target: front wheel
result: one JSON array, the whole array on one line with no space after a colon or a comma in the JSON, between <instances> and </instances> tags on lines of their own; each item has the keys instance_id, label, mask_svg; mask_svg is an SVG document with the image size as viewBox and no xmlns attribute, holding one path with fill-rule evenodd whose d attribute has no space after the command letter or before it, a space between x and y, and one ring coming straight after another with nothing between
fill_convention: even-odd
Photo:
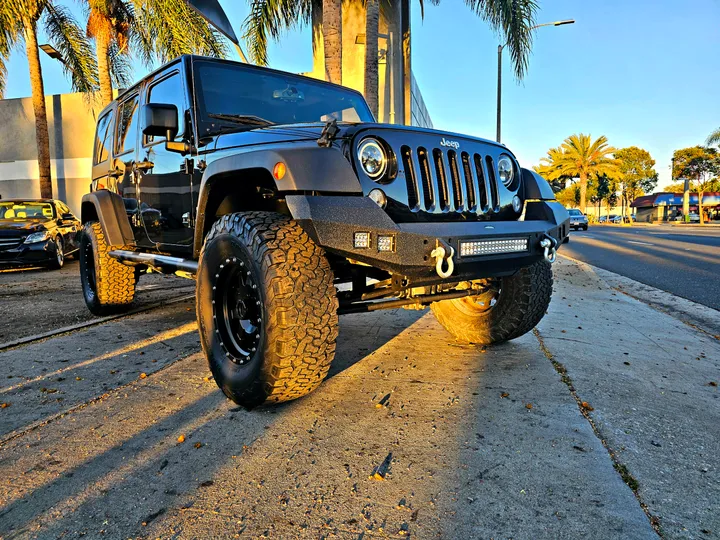
<instances>
[{"instance_id":1,"label":"front wheel","mask_svg":"<svg viewBox=\"0 0 720 540\"><path fill-rule=\"evenodd\" d=\"M61 236L59 236L54 240L55 253L49 262L48 266L50 269L57 270L62 268L64 264L65 259L64 246L63 241Z\"/></svg>"},{"instance_id":2,"label":"front wheel","mask_svg":"<svg viewBox=\"0 0 720 540\"><path fill-rule=\"evenodd\" d=\"M279 402L298 398L314 390L326 376L333 358L338 330L337 301L331 268L323 252L296 222L283 215L269 212L242 212L223 216L214 225L206 238L200 258L197 280L197 317L202 346L217 384L227 397L249 409L266 401Z\"/></svg>"},{"instance_id":3,"label":"front wheel","mask_svg":"<svg viewBox=\"0 0 720 540\"><path fill-rule=\"evenodd\" d=\"M436 318L447 331L460 341L485 345L500 343L519 337L533 329L540 321L548 308L552 292L552 269L549 262L543 260L520 270L513 275L495 280L485 284L484 292L478 295L432 303L431 308Z\"/></svg>"},{"instance_id":4,"label":"front wheel","mask_svg":"<svg viewBox=\"0 0 720 540\"><path fill-rule=\"evenodd\" d=\"M86 224L81 236L79 253L81 282L85 303L90 311L96 315L106 315L121 312L128 308L132 303L134 299L136 280L134 268L122 264L108 255L112 248L107 245L101 225L97 222L91 222Z\"/></svg>"}]
</instances>

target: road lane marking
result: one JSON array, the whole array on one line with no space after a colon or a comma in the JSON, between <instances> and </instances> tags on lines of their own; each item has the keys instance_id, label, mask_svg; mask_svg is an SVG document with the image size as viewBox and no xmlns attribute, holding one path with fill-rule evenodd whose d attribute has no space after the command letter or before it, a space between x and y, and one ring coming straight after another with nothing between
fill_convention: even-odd
<instances>
[{"instance_id":1,"label":"road lane marking","mask_svg":"<svg viewBox=\"0 0 720 540\"><path fill-rule=\"evenodd\" d=\"M644 242L638 241L628 240L627 242L629 243L641 245L653 246L656 244Z\"/></svg>"}]
</instances>

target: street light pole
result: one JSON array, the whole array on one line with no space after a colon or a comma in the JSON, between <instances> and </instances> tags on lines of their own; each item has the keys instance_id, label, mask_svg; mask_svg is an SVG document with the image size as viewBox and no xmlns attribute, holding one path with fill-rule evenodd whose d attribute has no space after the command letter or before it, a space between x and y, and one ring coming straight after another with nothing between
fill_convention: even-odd
<instances>
[{"instance_id":1,"label":"street light pole","mask_svg":"<svg viewBox=\"0 0 720 540\"><path fill-rule=\"evenodd\" d=\"M502 77L502 51L507 44L507 43L498 46L498 66L497 89L497 107L496 130L496 139L499 144L501 141L501 105ZM540 24L531 27L531 31L544 26L558 26L570 24L574 24L576 20L562 20L558 21Z\"/></svg>"}]
</instances>

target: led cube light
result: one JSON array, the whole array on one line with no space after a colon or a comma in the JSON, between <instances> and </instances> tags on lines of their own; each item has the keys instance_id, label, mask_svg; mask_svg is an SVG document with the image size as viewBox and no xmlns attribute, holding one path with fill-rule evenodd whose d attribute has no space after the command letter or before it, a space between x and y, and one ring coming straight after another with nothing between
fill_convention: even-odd
<instances>
[{"instance_id":1,"label":"led cube light","mask_svg":"<svg viewBox=\"0 0 720 540\"><path fill-rule=\"evenodd\" d=\"M353 247L357 249L366 249L370 247L370 232L355 232L353 239Z\"/></svg>"},{"instance_id":2,"label":"led cube light","mask_svg":"<svg viewBox=\"0 0 720 540\"><path fill-rule=\"evenodd\" d=\"M505 239L485 240L460 241L460 257L488 255L519 252L524 252L528 250L528 238L509 238Z\"/></svg>"},{"instance_id":3,"label":"led cube light","mask_svg":"<svg viewBox=\"0 0 720 540\"><path fill-rule=\"evenodd\" d=\"M377 242L377 248L379 252L393 252L395 249L395 237L392 235L378 235Z\"/></svg>"}]
</instances>

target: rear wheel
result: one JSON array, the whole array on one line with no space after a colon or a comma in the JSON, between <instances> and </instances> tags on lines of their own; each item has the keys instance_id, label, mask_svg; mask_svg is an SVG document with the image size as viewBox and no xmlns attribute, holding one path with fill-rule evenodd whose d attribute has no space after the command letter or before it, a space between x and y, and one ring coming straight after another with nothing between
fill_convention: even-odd
<instances>
[{"instance_id":1,"label":"rear wheel","mask_svg":"<svg viewBox=\"0 0 720 540\"><path fill-rule=\"evenodd\" d=\"M513 275L484 283L484 291L479 295L433 303L431 308L436 318L456 339L466 342L487 345L504 342L521 336L528 332L538 324L548 308L552 291L552 270L549 262L542 260L529 267L523 268Z\"/></svg>"},{"instance_id":2,"label":"rear wheel","mask_svg":"<svg viewBox=\"0 0 720 540\"><path fill-rule=\"evenodd\" d=\"M337 300L332 271L322 249L316 245L297 223L283 215L267 212L244 212L224 216L216 222L207 237L201 254L197 280L197 312L202 346L217 384L228 398L245 407L254 407L266 401L279 402L298 398L314 390L326 376L333 358L338 331Z\"/></svg>"},{"instance_id":3,"label":"rear wheel","mask_svg":"<svg viewBox=\"0 0 720 540\"><path fill-rule=\"evenodd\" d=\"M131 305L134 299L136 280L134 268L123 264L109 256L112 247L107 245L101 225L97 222L91 222L86 224L80 239L80 271L83 294L88 309L95 315L106 315L124 311Z\"/></svg>"},{"instance_id":4,"label":"rear wheel","mask_svg":"<svg viewBox=\"0 0 720 540\"><path fill-rule=\"evenodd\" d=\"M58 236L54 241L55 249L55 253L49 262L48 267L55 270L63 268L65 258L63 241L61 236Z\"/></svg>"}]
</instances>

